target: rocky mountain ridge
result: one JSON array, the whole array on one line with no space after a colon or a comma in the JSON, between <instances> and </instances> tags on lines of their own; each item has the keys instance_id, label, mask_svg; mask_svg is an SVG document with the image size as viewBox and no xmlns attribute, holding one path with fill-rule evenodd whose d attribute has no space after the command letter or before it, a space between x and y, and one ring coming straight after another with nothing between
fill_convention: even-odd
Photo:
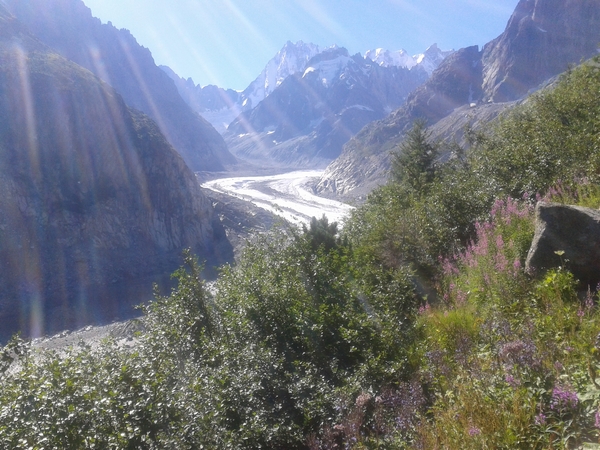
<instances>
[{"instance_id":1,"label":"rocky mountain ridge","mask_svg":"<svg viewBox=\"0 0 600 450\"><path fill-rule=\"evenodd\" d=\"M245 90L240 92L211 85L203 87L195 84L191 78L185 79L180 77L167 66L160 66L175 83L181 95L192 108L199 113L217 129L220 133L224 134L227 128L241 113L252 109L268 96L288 77L296 73L304 71L309 60L322 52L339 48L335 45L322 50L318 45L302 42L292 43L288 41L284 46L267 64L261 73ZM369 50L364 55L365 60L373 61L383 67L400 67L410 69L416 66L422 67L429 75L452 51L442 51L434 44L423 53L412 56L408 56L405 51L391 52L383 49Z\"/></svg>"},{"instance_id":2,"label":"rocky mountain ridge","mask_svg":"<svg viewBox=\"0 0 600 450\"><path fill-rule=\"evenodd\" d=\"M332 48L318 54L309 61L303 71L287 77L273 92L255 108L240 115L229 127L225 136L232 153L242 160L259 161L284 167L322 167L338 156L344 143L369 122L382 118L405 101L409 93L427 79L427 73L421 68L384 67L358 54L351 56L345 48Z\"/></svg>"},{"instance_id":3,"label":"rocky mountain ridge","mask_svg":"<svg viewBox=\"0 0 600 450\"><path fill-rule=\"evenodd\" d=\"M387 67L391 66L404 67L410 69L416 66L422 66L430 76L436 68L440 65L443 60L452 54L455 50L444 51L438 48L437 44L432 44L424 53L411 56L403 49L396 51L391 51L380 48L368 51L364 54L365 59L370 59L382 66Z\"/></svg>"},{"instance_id":4,"label":"rocky mountain ridge","mask_svg":"<svg viewBox=\"0 0 600 450\"><path fill-rule=\"evenodd\" d=\"M328 166L316 189L323 195L344 196L350 198L363 195L370 189L385 182L390 152L399 144L416 119L425 118L431 126L463 107L478 109L482 105L493 103L510 103L526 96L546 80L568 69L569 65L577 63L596 54L600 36L600 3L593 0L520 0L504 32L481 49L475 46L461 49L446 58L428 80L411 94L404 105L385 118L367 125L351 140L346 144L339 158Z\"/></svg>"},{"instance_id":5,"label":"rocky mountain ridge","mask_svg":"<svg viewBox=\"0 0 600 450\"><path fill-rule=\"evenodd\" d=\"M256 106L269 95L289 76L302 70L310 59L322 50L317 45L300 41L295 44L288 41L280 51L268 62L263 70L249 86L241 92L210 85L203 87L195 84L191 78L185 79L181 78L167 66L160 66L175 83L181 95L192 108L204 117L208 121L221 133L225 133L227 128L243 111L247 111Z\"/></svg>"}]
</instances>

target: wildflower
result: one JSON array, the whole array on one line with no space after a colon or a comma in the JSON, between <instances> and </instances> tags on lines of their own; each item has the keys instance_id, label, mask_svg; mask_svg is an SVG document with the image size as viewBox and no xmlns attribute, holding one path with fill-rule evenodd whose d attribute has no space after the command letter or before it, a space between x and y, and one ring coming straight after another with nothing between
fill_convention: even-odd
<instances>
[{"instance_id":1,"label":"wildflower","mask_svg":"<svg viewBox=\"0 0 600 450\"><path fill-rule=\"evenodd\" d=\"M516 276L519 272L522 266L519 258L518 258L514 260L513 265L513 275L515 275Z\"/></svg>"},{"instance_id":2,"label":"wildflower","mask_svg":"<svg viewBox=\"0 0 600 450\"><path fill-rule=\"evenodd\" d=\"M502 346L499 352L499 358L508 366L516 365L523 368L530 368L534 369L538 367L540 363L536 356L537 350L535 344L531 341L516 340L507 343Z\"/></svg>"},{"instance_id":3,"label":"wildflower","mask_svg":"<svg viewBox=\"0 0 600 450\"><path fill-rule=\"evenodd\" d=\"M498 235L496 239L496 245L497 249L502 249L504 245L504 243L502 235Z\"/></svg>"},{"instance_id":4,"label":"wildflower","mask_svg":"<svg viewBox=\"0 0 600 450\"><path fill-rule=\"evenodd\" d=\"M597 410L595 414L595 427L600 429L600 410Z\"/></svg>"},{"instance_id":5,"label":"wildflower","mask_svg":"<svg viewBox=\"0 0 600 450\"><path fill-rule=\"evenodd\" d=\"M469 435L473 437L481 434L481 430L478 428L474 426L470 426L469 431L468 430Z\"/></svg>"},{"instance_id":6,"label":"wildflower","mask_svg":"<svg viewBox=\"0 0 600 450\"><path fill-rule=\"evenodd\" d=\"M419 421L419 413L425 405L426 401L423 389L421 385L418 381L414 381L400 384L397 390L387 390L383 392L381 396L380 405L395 415L395 424L396 428L402 431L407 431L416 427Z\"/></svg>"},{"instance_id":7,"label":"wildflower","mask_svg":"<svg viewBox=\"0 0 600 450\"><path fill-rule=\"evenodd\" d=\"M509 374L508 373L505 377L505 380L507 384L514 388L519 386L520 384L520 382L511 375Z\"/></svg>"},{"instance_id":8,"label":"wildflower","mask_svg":"<svg viewBox=\"0 0 600 450\"><path fill-rule=\"evenodd\" d=\"M497 271L499 272L503 272L505 271L508 264L508 262L504 254L499 252L496 256L496 260L495 265Z\"/></svg>"},{"instance_id":9,"label":"wildflower","mask_svg":"<svg viewBox=\"0 0 600 450\"><path fill-rule=\"evenodd\" d=\"M579 402L579 400L576 392L569 387L565 385L556 385L553 390L551 399L550 404L551 409L562 413L576 408Z\"/></svg>"},{"instance_id":10,"label":"wildflower","mask_svg":"<svg viewBox=\"0 0 600 450\"><path fill-rule=\"evenodd\" d=\"M458 306L463 306L467 299L467 293L460 289L456 291L456 301Z\"/></svg>"},{"instance_id":11,"label":"wildflower","mask_svg":"<svg viewBox=\"0 0 600 450\"><path fill-rule=\"evenodd\" d=\"M545 425L546 423L546 417L544 413L542 412L541 412L537 415L536 415L534 420L536 425Z\"/></svg>"},{"instance_id":12,"label":"wildflower","mask_svg":"<svg viewBox=\"0 0 600 450\"><path fill-rule=\"evenodd\" d=\"M584 310L589 311L593 308L594 304L593 296L590 289L588 288L584 302L583 308Z\"/></svg>"}]
</instances>

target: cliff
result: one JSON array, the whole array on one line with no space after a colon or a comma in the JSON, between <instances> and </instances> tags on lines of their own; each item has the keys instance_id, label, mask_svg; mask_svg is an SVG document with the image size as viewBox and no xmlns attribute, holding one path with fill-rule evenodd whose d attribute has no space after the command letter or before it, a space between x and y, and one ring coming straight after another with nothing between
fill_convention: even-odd
<instances>
[{"instance_id":1,"label":"cliff","mask_svg":"<svg viewBox=\"0 0 600 450\"><path fill-rule=\"evenodd\" d=\"M194 175L149 117L128 107L117 92L90 72L59 55L30 35L27 29L0 5L0 205L0 334L3 339L17 330L34 335L92 323L100 323L134 314L132 306L151 298L152 281L164 281L180 263L181 250L191 247L210 268L231 258L231 248L209 200L203 196Z\"/></svg>"}]
</instances>

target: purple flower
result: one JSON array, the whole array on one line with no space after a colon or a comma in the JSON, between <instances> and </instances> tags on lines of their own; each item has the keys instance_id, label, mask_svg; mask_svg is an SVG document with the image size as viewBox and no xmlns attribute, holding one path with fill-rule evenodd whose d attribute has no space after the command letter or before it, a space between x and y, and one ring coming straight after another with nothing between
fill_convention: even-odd
<instances>
[{"instance_id":1,"label":"purple flower","mask_svg":"<svg viewBox=\"0 0 600 450\"><path fill-rule=\"evenodd\" d=\"M538 425L545 425L546 423L546 417L544 413L542 412L539 413L539 414L535 416L535 424Z\"/></svg>"},{"instance_id":2,"label":"purple flower","mask_svg":"<svg viewBox=\"0 0 600 450\"><path fill-rule=\"evenodd\" d=\"M497 249L501 249L504 247L504 243L502 235L498 235L496 239L496 245Z\"/></svg>"},{"instance_id":3,"label":"purple flower","mask_svg":"<svg viewBox=\"0 0 600 450\"><path fill-rule=\"evenodd\" d=\"M562 413L572 410L576 408L579 402L578 398L577 393L568 386L564 385L558 385L554 387L550 403L550 408L555 411Z\"/></svg>"},{"instance_id":4,"label":"purple flower","mask_svg":"<svg viewBox=\"0 0 600 450\"><path fill-rule=\"evenodd\" d=\"M469 435L473 437L481 434L481 430L478 428L474 426L470 426L469 431L468 430Z\"/></svg>"},{"instance_id":5,"label":"purple flower","mask_svg":"<svg viewBox=\"0 0 600 450\"><path fill-rule=\"evenodd\" d=\"M516 365L523 368L529 368L534 369L538 367L540 363L538 358L536 356L537 350L535 344L529 340L515 340L517 341L512 341L505 344L500 348L499 355L500 358L506 365L511 366Z\"/></svg>"},{"instance_id":6,"label":"purple flower","mask_svg":"<svg viewBox=\"0 0 600 450\"><path fill-rule=\"evenodd\" d=\"M385 390L379 397L378 406L382 408L386 411L386 415L390 415L395 418L395 425L396 429L405 432L415 428L419 421L419 414L426 403L425 394L421 385L418 381L414 381L400 384L397 390Z\"/></svg>"},{"instance_id":7,"label":"purple flower","mask_svg":"<svg viewBox=\"0 0 600 450\"><path fill-rule=\"evenodd\" d=\"M512 375L509 374L505 376L505 380L507 384L514 388L519 386L520 384L519 380L515 379Z\"/></svg>"},{"instance_id":8,"label":"purple flower","mask_svg":"<svg viewBox=\"0 0 600 450\"><path fill-rule=\"evenodd\" d=\"M597 410L595 414L595 427L600 429L600 410Z\"/></svg>"}]
</instances>

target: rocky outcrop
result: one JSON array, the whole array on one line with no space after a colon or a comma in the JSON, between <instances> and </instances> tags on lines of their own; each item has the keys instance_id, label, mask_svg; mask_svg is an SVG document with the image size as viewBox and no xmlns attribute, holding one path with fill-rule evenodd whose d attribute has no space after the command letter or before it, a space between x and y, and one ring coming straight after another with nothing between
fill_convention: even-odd
<instances>
[{"instance_id":1,"label":"rocky outcrop","mask_svg":"<svg viewBox=\"0 0 600 450\"><path fill-rule=\"evenodd\" d=\"M219 171L235 162L220 134L186 104L179 94L173 82L155 63L149 50L139 45L133 36L126 29L118 30L110 24L103 24L95 18L81 0L5 0L8 9L19 21L27 26L31 34L63 56L90 71L117 90L128 105L149 115L159 126L162 132L194 171Z\"/></svg>"},{"instance_id":2,"label":"rocky outcrop","mask_svg":"<svg viewBox=\"0 0 600 450\"><path fill-rule=\"evenodd\" d=\"M600 281L600 211L582 207L540 202L536 207L535 234L526 262L526 270L539 276L549 269L564 266L570 270L583 287L590 286L594 289Z\"/></svg>"},{"instance_id":3,"label":"rocky outcrop","mask_svg":"<svg viewBox=\"0 0 600 450\"><path fill-rule=\"evenodd\" d=\"M0 6L0 339L18 330L34 335L131 316L134 312L131 306L152 298L152 282L168 282L169 274L180 265L182 249L191 248L211 268L232 258L231 247L209 201L201 192L194 175L148 116L128 108L119 94L88 71L60 56L31 36L26 28Z\"/></svg>"}]
</instances>

